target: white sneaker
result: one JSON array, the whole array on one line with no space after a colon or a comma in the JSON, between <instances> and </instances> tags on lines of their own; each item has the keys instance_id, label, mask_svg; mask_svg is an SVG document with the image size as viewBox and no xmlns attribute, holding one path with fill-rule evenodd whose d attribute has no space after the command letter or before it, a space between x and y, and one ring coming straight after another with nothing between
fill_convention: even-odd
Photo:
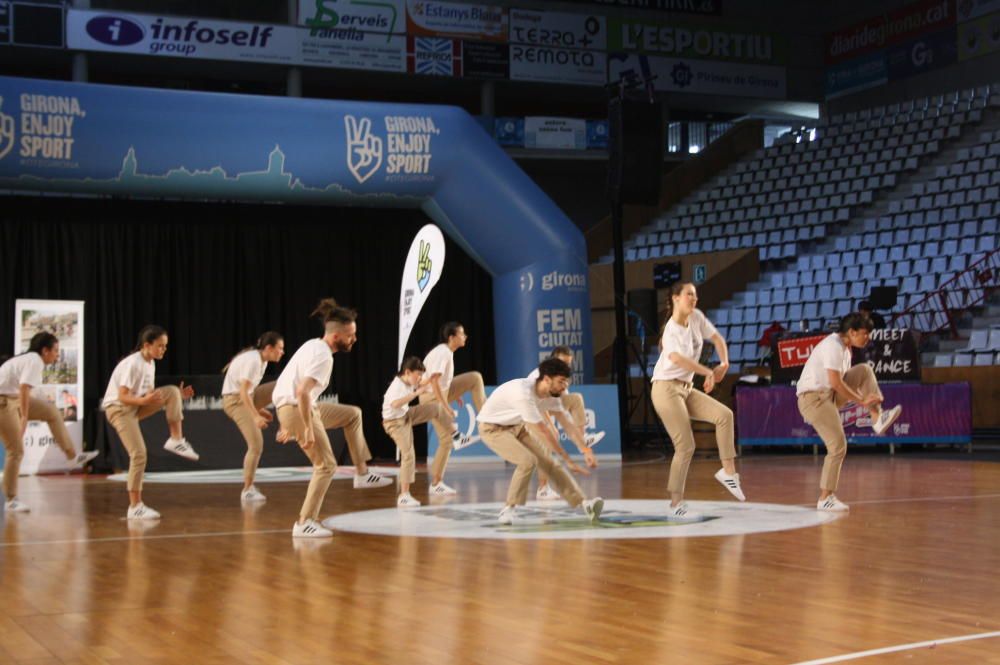
<instances>
[{"instance_id":1,"label":"white sneaker","mask_svg":"<svg viewBox=\"0 0 1000 665\"><path fill-rule=\"evenodd\" d=\"M832 494L824 500L817 501L817 510L832 512L844 512L849 511L849 506L838 499L835 495Z\"/></svg>"},{"instance_id":2,"label":"white sneaker","mask_svg":"<svg viewBox=\"0 0 1000 665\"><path fill-rule=\"evenodd\" d=\"M130 506L125 517L129 520L156 520L161 518L160 513L140 502L134 506Z\"/></svg>"},{"instance_id":3,"label":"white sneaker","mask_svg":"<svg viewBox=\"0 0 1000 665\"><path fill-rule=\"evenodd\" d=\"M539 488L536 493L536 500L543 501L561 500L560 495L548 484Z\"/></svg>"},{"instance_id":4,"label":"white sneaker","mask_svg":"<svg viewBox=\"0 0 1000 665\"><path fill-rule=\"evenodd\" d=\"M896 421L901 414L902 408L900 404L887 411L883 410L878 419L872 423L872 428L876 434L880 435L887 431L890 426Z\"/></svg>"},{"instance_id":5,"label":"white sneaker","mask_svg":"<svg viewBox=\"0 0 1000 665\"><path fill-rule=\"evenodd\" d=\"M4 510L9 513L25 513L30 511L30 507L26 504L20 501L15 497L4 503Z\"/></svg>"},{"instance_id":6,"label":"white sneaker","mask_svg":"<svg viewBox=\"0 0 1000 665\"><path fill-rule=\"evenodd\" d=\"M724 469L720 469L714 476L717 481L721 484L736 498L741 502L747 500L741 488L740 477L738 473L731 475L727 474Z\"/></svg>"},{"instance_id":7,"label":"white sneaker","mask_svg":"<svg viewBox=\"0 0 1000 665\"><path fill-rule=\"evenodd\" d=\"M682 502L675 506L668 506L667 515L668 520L676 521L695 522L700 521L704 518L701 513L691 510L688 506L686 502Z\"/></svg>"},{"instance_id":8,"label":"white sneaker","mask_svg":"<svg viewBox=\"0 0 1000 665\"><path fill-rule=\"evenodd\" d=\"M604 500L600 497L596 497L591 499L583 501L582 506L586 514L592 523L598 522L604 505Z\"/></svg>"},{"instance_id":9,"label":"white sneaker","mask_svg":"<svg viewBox=\"0 0 1000 665\"><path fill-rule=\"evenodd\" d=\"M169 438L165 444L164 449L177 455L196 462L200 456L184 438L179 439Z\"/></svg>"},{"instance_id":10,"label":"white sneaker","mask_svg":"<svg viewBox=\"0 0 1000 665\"><path fill-rule=\"evenodd\" d=\"M253 484L251 487L241 493L241 502L261 502L266 501L266 496L261 493Z\"/></svg>"},{"instance_id":11,"label":"white sneaker","mask_svg":"<svg viewBox=\"0 0 1000 665\"><path fill-rule=\"evenodd\" d=\"M431 485L429 488L429 495L436 496L450 496L457 495L457 491L453 488L447 485L442 481Z\"/></svg>"},{"instance_id":12,"label":"white sneaker","mask_svg":"<svg viewBox=\"0 0 1000 665\"><path fill-rule=\"evenodd\" d=\"M409 492L399 495L397 499L397 507L403 508L416 507L420 507L421 502L413 497Z\"/></svg>"},{"instance_id":13,"label":"white sneaker","mask_svg":"<svg viewBox=\"0 0 1000 665\"><path fill-rule=\"evenodd\" d=\"M386 477L369 471L366 475L354 475L353 484L354 489L363 489L383 487L393 483L392 479Z\"/></svg>"},{"instance_id":14,"label":"white sneaker","mask_svg":"<svg viewBox=\"0 0 1000 665\"><path fill-rule=\"evenodd\" d=\"M606 433L602 431L593 434L589 434L585 435L585 444L589 447L593 448L595 446L605 437Z\"/></svg>"},{"instance_id":15,"label":"white sneaker","mask_svg":"<svg viewBox=\"0 0 1000 665\"><path fill-rule=\"evenodd\" d=\"M73 459L68 462L72 469L76 469L84 467L85 465L97 457L99 453L98 451L89 451L85 452L82 452L76 455Z\"/></svg>"},{"instance_id":16,"label":"white sneaker","mask_svg":"<svg viewBox=\"0 0 1000 665\"><path fill-rule=\"evenodd\" d=\"M292 538L319 538L332 537L333 532L323 526L315 520L309 519L302 523L296 522L293 527L292 534Z\"/></svg>"},{"instance_id":17,"label":"white sneaker","mask_svg":"<svg viewBox=\"0 0 1000 665\"><path fill-rule=\"evenodd\" d=\"M516 521L516 506L505 506L501 511L498 517L498 521L500 524L511 525Z\"/></svg>"},{"instance_id":18,"label":"white sneaker","mask_svg":"<svg viewBox=\"0 0 1000 665\"><path fill-rule=\"evenodd\" d=\"M480 441L480 436L476 435L468 436L462 435L456 430L452 436L452 450L460 450Z\"/></svg>"}]
</instances>

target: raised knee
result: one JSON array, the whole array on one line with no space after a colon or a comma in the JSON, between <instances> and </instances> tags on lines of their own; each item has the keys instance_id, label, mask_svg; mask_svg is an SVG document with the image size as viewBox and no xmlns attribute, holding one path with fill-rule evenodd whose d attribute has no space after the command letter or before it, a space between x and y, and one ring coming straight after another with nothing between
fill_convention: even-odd
<instances>
[{"instance_id":1,"label":"raised knee","mask_svg":"<svg viewBox=\"0 0 1000 665\"><path fill-rule=\"evenodd\" d=\"M174 398L179 400L181 397L181 393L179 387L174 385L168 385L158 388L167 400Z\"/></svg>"},{"instance_id":2,"label":"raised knee","mask_svg":"<svg viewBox=\"0 0 1000 665\"><path fill-rule=\"evenodd\" d=\"M731 425L734 420L734 415L732 410L724 406L716 422L717 425Z\"/></svg>"},{"instance_id":3,"label":"raised knee","mask_svg":"<svg viewBox=\"0 0 1000 665\"><path fill-rule=\"evenodd\" d=\"M350 416L349 420L350 424L360 423L362 419L362 412L360 408L355 406L350 406Z\"/></svg>"}]
</instances>

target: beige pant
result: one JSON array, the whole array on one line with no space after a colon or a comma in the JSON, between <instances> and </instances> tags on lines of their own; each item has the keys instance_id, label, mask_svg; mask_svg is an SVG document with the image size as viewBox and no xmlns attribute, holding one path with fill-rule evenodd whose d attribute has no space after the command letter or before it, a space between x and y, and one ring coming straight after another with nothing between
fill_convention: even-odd
<instances>
[{"instance_id":1,"label":"beige pant","mask_svg":"<svg viewBox=\"0 0 1000 665\"><path fill-rule=\"evenodd\" d=\"M401 457L400 480L412 484L415 480L415 456L413 440L413 425L428 423L431 419L442 417L440 413L443 407L435 401L409 408L404 417L383 421L383 428L399 448Z\"/></svg>"},{"instance_id":2,"label":"beige pant","mask_svg":"<svg viewBox=\"0 0 1000 665\"><path fill-rule=\"evenodd\" d=\"M586 419L585 406L583 396L577 393L564 392L560 399L562 406L569 414L573 422L585 433L586 429ZM548 480L545 472L539 469L538 473L539 485L545 484ZM554 456L554 451L551 451L549 455Z\"/></svg>"},{"instance_id":3,"label":"beige pant","mask_svg":"<svg viewBox=\"0 0 1000 665\"><path fill-rule=\"evenodd\" d=\"M820 484L821 489L832 492L837 489L841 469L847 450L847 443L839 411L846 404L846 400L832 390L806 392L798 396L798 407L803 419L815 429L827 448ZM854 366L843 375L843 382L849 387L863 396L876 395L882 397L875 375L870 365L865 363Z\"/></svg>"},{"instance_id":4,"label":"beige pant","mask_svg":"<svg viewBox=\"0 0 1000 665\"><path fill-rule=\"evenodd\" d=\"M583 396L577 393L564 392L560 399L563 407L569 414L573 422L582 430L586 431L586 421L585 406Z\"/></svg>"},{"instance_id":5,"label":"beige pant","mask_svg":"<svg viewBox=\"0 0 1000 665\"><path fill-rule=\"evenodd\" d=\"M132 491L141 491L144 471L147 463L147 450L138 422L162 410L166 411L167 423L179 422L183 420L181 393L179 387L170 385L157 388L165 397L164 404L139 406L113 405L106 408L106 417L117 432L130 457L130 464L127 481L127 490Z\"/></svg>"},{"instance_id":6,"label":"beige pant","mask_svg":"<svg viewBox=\"0 0 1000 665\"><path fill-rule=\"evenodd\" d=\"M585 498L581 489L569 472L558 462L553 459L545 448L534 439L524 425L506 426L484 423L479 423L479 430L483 443L506 461L516 465L505 502L510 506L525 505L532 475L537 467L546 473L551 484L565 501L574 507L579 506Z\"/></svg>"},{"instance_id":7,"label":"beige pant","mask_svg":"<svg viewBox=\"0 0 1000 665\"><path fill-rule=\"evenodd\" d=\"M245 483L250 484L253 480L261 457L263 445L263 437L261 429L255 425L254 419L257 414L250 412L242 402L239 394L230 394L223 396L223 409L225 413L237 426L247 444L247 452L245 456L243 466ZM255 409L262 409L271 403L275 382L269 382L258 386L253 392L252 397Z\"/></svg>"},{"instance_id":8,"label":"beige pant","mask_svg":"<svg viewBox=\"0 0 1000 665\"><path fill-rule=\"evenodd\" d=\"M2 488L7 498L14 498L17 493L18 477L20 466L24 453L23 441L20 435L20 410L18 396L0 396L0 438L3 442L6 450ZM44 421L48 425L56 443L67 456L75 455L75 449L62 417L54 405L44 400L29 398L28 420Z\"/></svg>"},{"instance_id":9,"label":"beige pant","mask_svg":"<svg viewBox=\"0 0 1000 665\"><path fill-rule=\"evenodd\" d=\"M683 494L690 464L695 448L691 419L715 424L717 443L721 460L735 459L733 411L703 392L693 389L692 384L676 380L658 380L653 382L652 401L656 412L670 435L674 448L674 453L670 469L668 492Z\"/></svg>"},{"instance_id":10,"label":"beige pant","mask_svg":"<svg viewBox=\"0 0 1000 665\"><path fill-rule=\"evenodd\" d=\"M467 392L471 392L473 403L478 414L486 400L484 383L481 373L473 371L455 376L449 388L446 398L448 402L441 411L441 415L431 421L438 439L438 447L431 466L431 479L442 478L452 449L452 443L451 434L454 429L454 419L451 415L450 404ZM434 399L433 393L425 393L420 396L420 402L425 403Z\"/></svg>"},{"instance_id":11,"label":"beige pant","mask_svg":"<svg viewBox=\"0 0 1000 665\"><path fill-rule=\"evenodd\" d=\"M339 404L321 403L313 406L312 424L314 437L313 446L303 450L313 465L313 473L300 514L300 520L317 519L326 493L337 467L326 430L342 428L355 466L372 458L362 431L362 414L358 407ZM304 423L296 405L284 405L278 409L278 419L281 427L290 432L301 442L304 437Z\"/></svg>"}]
</instances>

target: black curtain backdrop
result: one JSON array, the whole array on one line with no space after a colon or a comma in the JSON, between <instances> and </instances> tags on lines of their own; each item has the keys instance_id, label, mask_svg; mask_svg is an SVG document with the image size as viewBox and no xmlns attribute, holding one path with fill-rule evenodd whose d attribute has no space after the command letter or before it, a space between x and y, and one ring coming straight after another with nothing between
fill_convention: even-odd
<instances>
[{"instance_id":1,"label":"black curtain backdrop","mask_svg":"<svg viewBox=\"0 0 1000 665\"><path fill-rule=\"evenodd\" d=\"M321 297L330 296L358 310L358 342L350 354L337 353L331 386L343 403L358 405L364 410L364 430L375 458L393 459L395 447L380 427L382 394L396 371L399 290L403 264L414 234L429 220L421 211L403 210L29 197L2 197L0 209L0 353L13 350L14 308L16 298L85 300L85 439L92 448L100 414L97 408L115 364L133 348L140 327L155 322L169 330L169 350L157 369L157 376L217 374L235 352L253 343L261 332L272 329L284 334L288 359L301 343L321 334L322 326L308 315ZM439 325L448 320L462 321L470 337L467 347L456 353L456 373L478 369L488 384L495 381L491 277L448 238L443 276L423 308L409 342L407 353L422 356L437 343ZM418 454L426 452L426 437L417 438Z\"/></svg>"}]
</instances>

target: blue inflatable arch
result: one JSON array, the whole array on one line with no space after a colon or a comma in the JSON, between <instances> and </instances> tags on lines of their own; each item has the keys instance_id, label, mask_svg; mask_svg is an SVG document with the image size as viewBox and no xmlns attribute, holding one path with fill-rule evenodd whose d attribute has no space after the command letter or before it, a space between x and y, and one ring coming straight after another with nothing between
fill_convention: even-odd
<instances>
[{"instance_id":1,"label":"blue inflatable arch","mask_svg":"<svg viewBox=\"0 0 1000 665\"><path fill-rule=\"evenodd\" d=\"M525 375L554 345L569 345L576 353L577 380L591 381L592 349L585 241L581 232L495 143L470 115L455 107L390 104L169 91L0 77L0 187L15 190L320 204L421 208L492 275L498 379L505 380Z\"/></svg>"}]
</instances>

